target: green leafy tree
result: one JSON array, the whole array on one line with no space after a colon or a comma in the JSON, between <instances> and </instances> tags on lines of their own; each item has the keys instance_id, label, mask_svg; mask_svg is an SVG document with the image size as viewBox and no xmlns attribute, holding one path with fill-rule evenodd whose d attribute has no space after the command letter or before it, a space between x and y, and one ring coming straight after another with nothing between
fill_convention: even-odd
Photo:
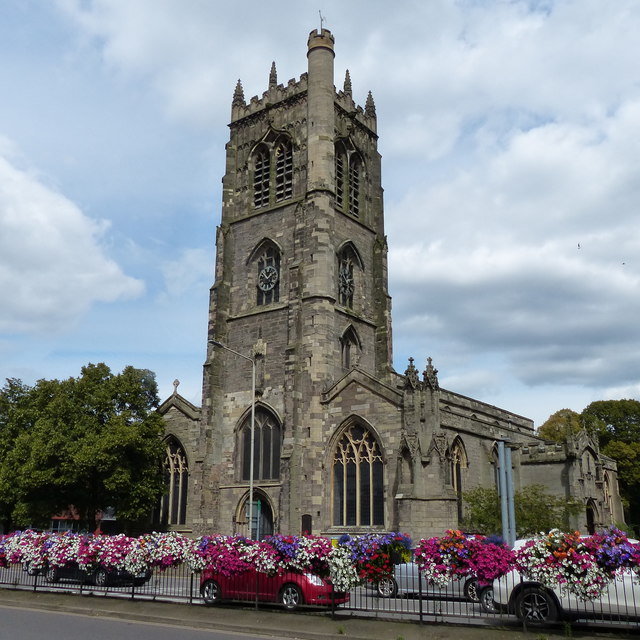
<instances>
[{"instance_id":1,"label":"green leafy tree","mask_svg":"<svg viewBox=\"0 0 640 640\"><path fill-rule=\"evenodd\" d=\"M587 406L582 413L583 419L598 435L601 452L617 462L620 492L627 511L627 520L636 532L640 529L640 402L632 399L597 401Z\"/></svg>"},{"instance_id":2,"label":"green leafy tree","mask_svg":"<svg viewBox=\"0 0 640 640\"><path fill-rule=\"evenodd\" d=\"M537 434L542 438L557 442L566 442L569 437L578 434L583 427L583 421L581 415L570 409L561 409L550 416L540 427Z\"/></svg>"},{"instance_id":3,"label":"green leafy tree","mask_svg":"<svg viewBox=\"0 0 640 640\"><path fill-rule=\"evenodd\" d=\"M549 494L543 485L532 484L514 493L514 505L516 524L516 533L519 538L555 528L568 529L570 517L579 514L583 507L579 502ZM500 534L502 530L500 498L495 488L477 487L463 494L465 505L465 519L463 525L467 530L487 535Z\"/></svg>"},{"instance_id":4,"label":"green leafy tree","mask_svg":"<svg viewBox=\"0 0 640 640\"><path fill-rule=\"evenodd\" d=\"M79 377L66 380L42 380L26 393L22 407L24 419L0 469L0 492L13 482L13 510L11 516L16 525L45 526L52 515L73 505L80 515L82 524L90 530L96 527L95 518L98 509L114 507L119 522L129 529L150 513L162 494L163 486L161 471L163 420L154 410L159 405L155 376L150 371L128 367L115 376L105 364L90 364L83 368Z\"/></svg>"},{"instance_id":5,"label":"green leafy tree","mask_svg":"<svg viewBox=\"0 0 640 640\"><path fill-rule=\"evenodd\" d=\"M28 422L28 413L26 409L30 388L19 380L11 378L7 380L0 392L0 522L4 531L9 530L11 522L11 515L16 505L17 497L12 475L7 473L6 467L1 464L7 457L13 449L18 435L24 429Z\"/></svg>"}]
</instances>

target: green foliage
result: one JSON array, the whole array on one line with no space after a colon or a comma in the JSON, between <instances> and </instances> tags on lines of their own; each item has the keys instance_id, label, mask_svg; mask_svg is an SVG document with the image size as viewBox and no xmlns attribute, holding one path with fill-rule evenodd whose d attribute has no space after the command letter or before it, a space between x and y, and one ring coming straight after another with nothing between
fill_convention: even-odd
<instances>
[{"instance_id":1,"label":"green foliage","mask_svg":"<svg viewBox=\"0 0 640 640\"><path fill-rule=\"evenodd\" d=\"M0 393L0 427L3 433L0 466L0 493L3 497L4 516L9 515L16 526L46 526L52 515L74 505L81 516L82 524L90 529L94 527L96 509L114 507L120 522L134 521L151 511L162 492L162 480L159 463L163 454L163 419L153 410L159 405L154 373L129 367L115 376L105 364L83 366L80 377L66 380L40 380L31 389L10 379Z\"/></svg>"},{"instance_id":2,"label":"green foliage","mask_svg":"<svg viewBox=\"0 0 640 640\"><path fill-rule=\"evenodd\" d=\"M540 427L538 431L538 435L546 440L558 442L566 442L569 437L578 433L583 427L581 415L576 412L569 409L561 409L550 416Z\"/></svg>"},{"instance_id":3,"label":"green foliage","mask_svg":"<svg viewBox=\"0 0 640 640\"><path fill-rule=\"evenodd\" d=\"M585 423L589 424L597 435L602 453L614 459L617 463L620 492L627 511L628 524L637 532L640 527L640 402L632 399L597 401L587 406L582 413Z\"/></svg>"},{"instance_id":4,"label":"green foliage","mask_svg":"<svg viewBox=\"0 0 640 640\"><path fill-rule=\"evenodd\" d=\"M567 529L570 517L582 511L582 504L546 493L544 485L534 484L515 492L514 503L517 537L524 537L543 531L555 528ZM465 519L463 524L465 529L487 535L500 534L502 530L500 498L495 488L477 487L463 494L465 505Z\"/></svg>"},{"instance_id":5,"label":"green foliage","mask_svg":"<svg viewBox=\"0 0 640 640\"><path fill-rule=\"evenodd\" d=\"M640 401L629 399L619 400L597 401L587 406L582 412L582 416L592 424L598 434L601 447L614 440L630 443L638 440L640 436Z\"/></svg>"}]
</instances>

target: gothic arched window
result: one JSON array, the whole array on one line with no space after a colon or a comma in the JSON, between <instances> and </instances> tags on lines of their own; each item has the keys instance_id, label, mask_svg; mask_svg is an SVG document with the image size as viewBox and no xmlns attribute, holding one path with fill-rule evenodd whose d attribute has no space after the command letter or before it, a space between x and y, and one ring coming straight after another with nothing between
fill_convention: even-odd
<instances>
[{"instance_id":1,"label":"gothic arched window","mask_svg":"<svg viewBox=\"0 0 640 640\"><path fill-rule=\"evenodd\" d=\"M461 438L456 438L451 446L449 451L450 473L450 482L456 495L458 519L462 519L462 494L463 490L462 473L462 469L467 468L467 457Z\"/></svg>"},{"instance_id":2,"label":"gothic arched window","mask_svg":"<svg viewBox=\"0 0 640 640\"><path fill-rule=\"evenodd\" d=\"M272 414L257 407L255 414L254 443L254 476L253 480L269 480L279 478L280 466L280 443L281 433L279 423ZM241 454L241 460L240 464L242 480L250 480L251 450L251 420L250 415L243 423L239 433L239 442Z\"/></svg>"},{"instance_id":3,"label":"gothic arched window","mask_svg":"<svg viewBox=\"0 0 640 640\"><path fill-rule=\"evenodd\" d=\"M379 445L369 430L359 425L353 425L344 432L337 444L332 464L332 484L333 526L361 526L384 525L383 461Z\"/></svg>"},{"instance_id":4,"label":"gothic arched window","mask_svg":"<svg viewBox=\"0 0 640 640\"><path fill-rule=\"evenodd\" d=\"M363 163L361 158L357 152L351 148L347 148L348 142L341 142L336 145L335 154L335 178L336 182L335 191L335 196L336 206L344 211L357 218L360 217L361 209L361 193L362 171Z\"/></svg>"},{"instance_id":5,"label":"gothic arched window","mask_svg":"<svg viewBox=\"0 0 640 640\"><path fill-rule=\"evenodd\" d=\"M267 243L258 255L256 260L257 276L257 297L256 301L257 305L266 305L279 301L280 277L280 257L279 250L272 244Z\"/></svg>"},{"instance_id":6,"label":"gothic arched window","mask_svg":"<svg viewBox=\"0 0 640 640\"><path fill-rule=\"evenodd\" d=\"M613 499L612 494L611 483L609 474L605 472L604 474L603 491L603 503L606 510L607 510L612 522L614 517L613 508Z\"/></svg>"},{"instance_id":7,"label":"gothic arched window","mask_svg":"<svg viewBox=\"0 0 640 640\"><path fill-rule=\"evenodd\" d=\"M170 437L167 441L163 469L165 484L165 493L161 499L160 512L160 522L165 525L184 525L186 521L187 493L188 489L188 466L185 451L177 439Z\"/></svg>"},{"instance_id":8,"label":"gothic arched window","mask_svg":"<svg viewBox=\"0 0 640 640\"><path fill-rule=\"evenodd\" d=\"M356 331L351 325L344 332L340 340L341 344L341 351L342 365L343 369L348 370L350 369L358 363L360 350L360 341Z\"/></svg>"}]
</instances>

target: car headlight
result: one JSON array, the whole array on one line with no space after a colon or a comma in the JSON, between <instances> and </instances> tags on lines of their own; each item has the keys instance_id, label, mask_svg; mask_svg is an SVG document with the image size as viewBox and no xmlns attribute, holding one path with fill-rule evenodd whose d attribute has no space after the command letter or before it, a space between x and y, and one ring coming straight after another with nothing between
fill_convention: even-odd
<instances>
[{"instance_id":1,"label":"car headlight","mask_svg":"<svg viewBox=\"0 0 640 640\"><path fill-rule=\"evenodd\" d=\"M310 583L316 586L322 586L324 583L322 579L318 575L309 573L305 573L304 575Z\"/></svg>"}]
</instances>

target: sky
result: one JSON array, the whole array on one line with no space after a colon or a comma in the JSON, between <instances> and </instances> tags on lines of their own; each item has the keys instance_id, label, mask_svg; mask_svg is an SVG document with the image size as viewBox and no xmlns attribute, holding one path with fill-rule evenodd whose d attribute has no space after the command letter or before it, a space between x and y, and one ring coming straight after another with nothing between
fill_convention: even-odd
<instances>
[{"instance_id":1,"label":"sky","mask_svg":"<svg viewBox=\"0 0 640 640\"><path fill-rule=\"evenodd\" d=\"M640 9L636 0L338 0L229 3L215 0L1 0L0 13L0 380L19 377L23 382L77 376L86 363L106 362L115 373L130 365L155 371L162 399L169 395L177 378L181 395L199 406L206 345L208 294L214 278L215 230L220 221L221 187L233 92L240 78L247 98L265 92L273 60L282 84L306 72L307 35L322 24L335 36L335 83L340 89L348 68L356 102L362 106L371 90L377 110L389 254L389 286L393 307L394 367L402 374L411 356L421 371L431 356L442 387L532 418L537 426L562 407L581 412L591 401L640 397Z\"/></svg>"}]
</instances>

